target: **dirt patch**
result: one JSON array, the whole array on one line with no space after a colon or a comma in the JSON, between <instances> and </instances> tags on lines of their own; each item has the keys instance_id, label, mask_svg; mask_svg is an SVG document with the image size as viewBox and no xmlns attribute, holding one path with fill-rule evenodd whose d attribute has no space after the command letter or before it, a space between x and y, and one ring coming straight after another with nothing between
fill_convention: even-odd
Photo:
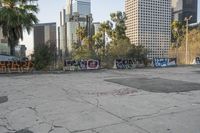
<instances>
[{"instance_id":1,"label":"dirt patch","mask_svg":"<svg viewBox=\"0 0 200 133\"><path fill-rule=\"evenodd\" d=\"M23 130L16 131L15 133L34 133L32 131L25 129L21 129Z\"/></svg>"},{"instance_id":2,"label":"dirt patch","mask_svg":"<svg viewBox=\"0 0 200 133\"><path fill-rule=\"evenodd\" d=\"M122 89L110 91L102 92L95 92L87 93L87 95L95 95L99 96L110 95L117 96L130 95L138 92L137 91L137 90L130 88L126 88Z\"/></svg>"}]
</instances>

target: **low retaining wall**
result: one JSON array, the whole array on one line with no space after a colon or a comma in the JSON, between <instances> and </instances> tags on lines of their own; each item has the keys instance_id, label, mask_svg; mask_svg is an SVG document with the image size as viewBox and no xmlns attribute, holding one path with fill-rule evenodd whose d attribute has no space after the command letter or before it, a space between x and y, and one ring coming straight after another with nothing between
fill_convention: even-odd
<instances>
[{"instance_id":1,"label":"low retaining wall","mask_svg":"<svg viewBox=\"0 0 200 133\"><path fill-rule=\"evenodd\" d=\"M99 60L95 60L91 59L89 60L83 60L79 61L71 60L65 60L64 63L64 70L66 71L70 71L85 70L95 70L100 69L100 62Z\"/></svg>"},{"instance_id":2,"label":"low retaining wall","mask_svg":"<svg viewBox=\"0 0 200 133\"><path fill-rule=\"evenodd\" d=\"M141 68L145 66L144 64L140 63L138 63L140 62L133 59L117 59L114 61L114 65L113 68L116 69L128 69Z\"/></svg>"},{"instance_id":3,"label":"low retaining wall","mask_svg":"<svg viewBox=\"0 0 200 133\"><path fill-rule=\"evenodd\" d=\"M4 73L19 72L31 72L33 69L33 62L31 61L0 61L0 73Z\"/></svg>"},{"instance_id":4,"label":"low retaining wall","mask_svg":"<svg viewBox=\"0 0 200 133\"><path fill-rule=\"evenodd\" d=\"M154 57L153 62L154 67L158 68L161 67L168 67L177 66L177 62L176 58L155 58Z\"/></svg>"},{"instance_id":5,"label":"low retaining wall","mask_svg":"<svg viewBox=\"0 0 200 133\"><path fill-rule=\"evenodd\" d=\"M200 57L196 57L193 61L192 64L198 64L199 66L200 62Z\"/></svg>"}]
</instances>

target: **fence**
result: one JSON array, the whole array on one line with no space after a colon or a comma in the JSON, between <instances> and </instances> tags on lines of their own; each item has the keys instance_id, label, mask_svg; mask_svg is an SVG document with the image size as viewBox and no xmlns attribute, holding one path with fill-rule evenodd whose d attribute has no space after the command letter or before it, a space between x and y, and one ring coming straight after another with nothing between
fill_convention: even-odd
<instances>
[{"instance_id":1,"label":"fence","mask_svg":"<svg viewBox=\"0 0 200 133\"><path fill-rule=\"evenodd\" d=\"M0 61L0 73L5 73L20 72L29 72L33 70L33 62L31 61Z\"/></svg>"},{"instance_id":2,"label":"fence","mask_svg":"<svg viewBox=\"0 0 200 133\"><path fill-rule=\"evenodd\" d=\"M96 70L100 68L100 62L99 60L95 60L91 59L89 60L83 60L79 61L71 60L65 60L64 63L64 69L65 71L69 71L84 70Z\"/></svg>"}]
</instances>

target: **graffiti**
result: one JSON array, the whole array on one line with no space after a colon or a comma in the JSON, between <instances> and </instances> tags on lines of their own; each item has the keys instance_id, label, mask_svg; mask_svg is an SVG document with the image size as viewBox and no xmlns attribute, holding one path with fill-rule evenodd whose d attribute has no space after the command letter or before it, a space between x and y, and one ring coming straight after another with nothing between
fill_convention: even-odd
<instances>
[{"instance_id":1,"label":"graffiti","mask_svg":"<svg viewBox=\"0 0 200 133\"><path fill-rule=\"evenodd\" d=\"M0 73L4 73L17 72L29 72L33 70L33 62L31 61L0 61Z\"/></svg>"},{"instance_id":2,"label":"graffiti","mask_svg":"<svg viewBox=\"0 0 200 133\"><path fill-rule=\"evenodd\" d=\"M144 62L142 60L132 59L116 59L114 62L114 68L117 69L128 69L141 68L145 67Z\"/></svg>"},{"instance_id":3,"label":"graffiti","mask_svg":"<svg viewBox=\"0 0 200 133\"><path fill-rule=\"evenodd\" d=\"M200 57L196 57L196 64L200 64Z\"/></svg>"},{"instance_id":4,"label":"graffiti","mask_svg":"<svg viewBox=\"0 0 200 133\"><path fill-rule=\"evenodd\" d=\"M177 65L176 60L176 58L154 58L153 61L154 67L165 67L176 66Z\"/></svg>"},{"instance_id":5,"label":"graffiti","mask_svg":"<svg viewBox=\"0 0 200 133\"><path fill-rule=\"evenodd\" d=\"M97 60L88 60L87 63L87 69L90 70L95 70L100 68L100 62Z\"/></svg>"},{"instance_id":6,"label":"graffiti","mask_svg":"<svg viewBox=\"0 0 200 133\"><path fill-rule=\"evenodd\" d=\"M136 61L135 60L127 59L116 59L114 62L114 68L117 69L131 69L136 68Z\"/></svg>"},{"instance_id":7,"label":"graffiti","mask_svg":"<svg viewBox=\"0 0 200 133\"><path fill-rule=\"evenodd\" d=\"M100 68L100 64L99 60L94 60L90 59L92 60L83 60L79 61L71 60L65 60L64 65L64 70L69 71L85 70L95 70Z\"/></svg>"}]
</instances>

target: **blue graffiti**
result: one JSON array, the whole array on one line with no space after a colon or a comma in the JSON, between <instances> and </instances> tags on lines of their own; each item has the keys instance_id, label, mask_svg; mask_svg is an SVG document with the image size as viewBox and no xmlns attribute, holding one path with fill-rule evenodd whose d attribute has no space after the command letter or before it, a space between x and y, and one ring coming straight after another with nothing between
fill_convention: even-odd
<instances>
[{"instance_id":1,"label":"blue graffiti","mask_svg":"<svg viewBox=\"0 0 200 133\"><path fill-rule=\"evenodd\" d=\"M200 57L196 57L196 64L200 64Z\"/></svg>"},{"instance_id":2,"label":"blue graffiti","mask_svg":"<svg viewBox=\"0 0 200 133\"><path fill-rule=\"evenodd\" d=\"M176 58L154 58L153 61L154 67L165 67L176 66L177 64Z\"/></svg>"}]
</instances>

